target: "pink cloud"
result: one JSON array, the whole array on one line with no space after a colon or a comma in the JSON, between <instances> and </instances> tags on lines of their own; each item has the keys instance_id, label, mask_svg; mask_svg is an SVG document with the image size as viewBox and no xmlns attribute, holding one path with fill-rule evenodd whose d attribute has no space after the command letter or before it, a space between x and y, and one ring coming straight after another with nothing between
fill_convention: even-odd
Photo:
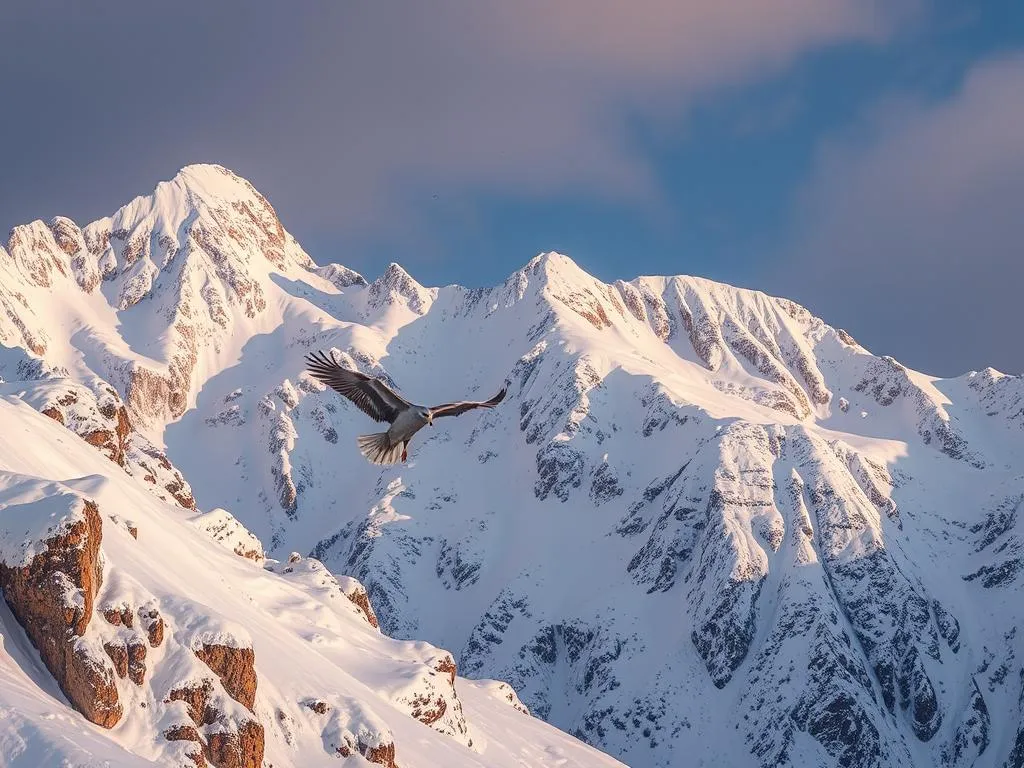
<instances>
[{"instance_id":1,"label":"pink cloud","mask_svg":"<svg viewBox=\"0 0 1024 768\"><path fill-rule=\"evenodd\" d=\"M320 110L339 117L310 127L310 148L333 142L338 154L300 157L301 179L330 172L344 180L336 207L353 223L392 211L394 191L412 179L438 185L455 184L540 197L570 190L598 198L652 202L659 194L649 160L629 145L626 116L674 119L701 92L769 76L811 50L841 42L881 40L912 6L912 0L885 3L850 0L755 0L621 3L610 0L524 0L514 3L457 3L347 5L335 24L317 19L284 86L298 113L314 88ZM306 53L320 60L321 74L309 70Z\"/></svg>"}]
</instances>

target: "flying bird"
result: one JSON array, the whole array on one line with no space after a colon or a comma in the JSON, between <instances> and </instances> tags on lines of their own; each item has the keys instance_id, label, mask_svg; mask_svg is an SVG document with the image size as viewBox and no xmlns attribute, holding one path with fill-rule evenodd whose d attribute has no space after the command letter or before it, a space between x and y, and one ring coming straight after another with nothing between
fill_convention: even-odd
<instances>
[{"instance_id":1,"label":"flying bird","mask_svg":"<svg viewBox=\"0 0 1024 768\"><path fill-rule=\"evenodd\" d=\"M373 464L393 464L406 461L409 441L423 426L432 425L435 418L458 415L477 408L493 408L505 398L507 388L503 387L495 396L486 401L464 401L447 403L431 407L416 405L397 394L380 380L341 366L334 358L332 353L330 359L321 351L306 355L309 372L316 378L348 399L366 414L377 421L390 423L390 428L384 432L357 436L357 442L361 453Z\"/></svg>"}]
</instances>

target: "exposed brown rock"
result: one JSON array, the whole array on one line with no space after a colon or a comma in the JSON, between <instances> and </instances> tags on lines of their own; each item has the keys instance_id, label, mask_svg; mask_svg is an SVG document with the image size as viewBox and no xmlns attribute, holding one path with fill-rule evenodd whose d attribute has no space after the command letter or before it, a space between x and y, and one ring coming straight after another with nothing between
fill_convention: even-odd
<instances>
[{"instance_id":1,"label":"exposed brown rock","mask_svg":"<svg viewBox=\"0 0 1024 768\"><path fill-rule=\"evenodd\" d=\"M190 717L198 727L220 722L225 727L210 735L204 744L195 729L196 737L203 746L205 758L217 768L261 768L265 746L263 726L253 719L246 720L235 726L226 722L223 714L211 701L214 690L212 680L204 680L201 685L192 685L173 690L170 694L168 701L180 700L186 702ZM180 726L176 731L179 739L191 735L188 726ZM165 731L165 737L170 739Z\"/></svg>"},{"instance_id":2,"label":"exposed brown rock","mask_svg":"<svg viewBox=\"0 0 1024 768\"><path fill-rule=\"evenodd\" d=\"M195 500L191 493L182 481L176 477L164 486L165 490L173 497L178 504L187 509L195 509Z\"/></svg>"},{"instance_id":3,"label":"exposed brown rock","mask_svg":"<svg viewBox=\"0 0 1024 768\"><path fill-rule=\"evenodd\" d=\"M123 406L117 408L116 414L117 418L116 433L118 437L119 444L123 451L126 440L133 428L128 415L127 409Z\"/></svg>"},{"instance_id":4,"label":"exposed brown rock","mask_svg":"<svg viewBox=\"0 0 1024 768\"><path fill-rule=\"evenodd\" d=\"M67 531L46 541L46 550L24 567L11 567L0 563L0 586L11 609L38 650L43 661L73 705L92 722L108 728L116 724L122 716L122 707L118 699L113 669L101 655L91 654L87 646L76 641L84 634L92 616L95 596L102 577L99 560L102 525L98 509L93 502L85 501L84 518L72 524ZM80 599L68 602L68 590L75 590Z\"/></svg>"},{"instance_id":5,"label":"exposed brown rock","mask_svg":"<svg viewBox=\"0 0 1024 768\"><path fill-rule=\"evenodd\" d=\"M127 606L121 606L120 608L116 607L111 607L104 610L103 615L106 621L112 625L117 626L123 625L129 627L133 627L133 616L131 607Z\"/></svg>"},{"instance_id":6,"label":"exposed brown rock","mask_svg":"<svg viewBox=\"0 0 1024 768\"><path fill-rule=\"evenodd\" d=\"M443 695L438 695L433 698L425 694L418 697L412 701L412 709L410 713L412 717L429 726L441 719L447 713L447 703Z\"/></svg>"},{"instance_id":7,"label":"exposed brown rock","mask_svg":"<svg viewBox=\"0 0 1024 768\"><path fill-rule=\"evenodd\" d=\"M146 671L146 662L147 650L145 645L134 639L129 642L127 649L128 665L128 676L135 684L141 686L144 682Z\"/></svg>"},{"instance_id":8,"label":"exposed brown rock","mask_svg":"<svg viewBox=\"0 0 1024 768\"><path fill-rule=\"evenodd\" d=\"M360 584L359 588L346 593L346 597L359 608L364 615L369 624L375 628L379 628L379 623L371 604L369 598L367 591Z\"/></svg>"},{"instance_id":9,"label":"exposed brown rock","mask_svg":"<svg viewBox=\"0 0 1024 768\"><path fill-rule=\"evenodd\" d=\"M126 677L128 672L128 656L126 648L123 643L105 643L103 647L105 651L110 658L114 665L114 668L120 678Z\"/></svg>"},{"instance_id":10,"label":"exposed brown rock","mask_svg":"<svg viewBox=\"0 0 1024 768\"><path fill-rule=\"evenodd\" d=\"M558 300L587 320L591 325L600 330L611 326L612 324L605 311L599 298L594 295L587 287L580 292L565 297L560 295L553 296Z\"/></svg>"},{"instance_id":11,"label":"exposed brown rock","mask_svg":"<svg viewBox=\"0 0 1024 768\"><path fill-rule=\"evenodd\" d=\"M217 721L220 716L220 712L216 708L209 704L210 697L213 692L213 685L211 680L203 680L201 684L195 685L189 685L174 689L170 693L167 701L185 701L189 712L189 716L196 725L207 725Z\"/></svg>"},{"instance_id":12,"label":"exposed brown rock","mask_svg":"<svg viewBox=\"0 0 1024 768\"><path fill-rule=\"evenodd\" d=\"M330 706L326 701L319 699L315 699L311 700L304 701L304 706L305 706L317 714L322 715L326 714L330 710Z\"/></svg>"},{"instance_id":13,"label":"exposed brown rock","mask_svg":"<svg viewBox=\"0 0 1024 768\"><path fill-rule=\"evenodd\" d=\"M125 466L125 457L128 437L133 429L125 408L112 402L108 402L101 405L97 404L97 412L110 423L109 428L77 433L87 442L100 449L113 461L121 466ZM78 403L78 395L72 390L56 400L54 404L42 412L64 424L74 424L74 418L68 419L59 409L69 407ZM111 389L111 394L116 395Z\"/></svg>"},{"instance_id":14,"label":"exposed brown rock","mask_svg":"<svg viewBox=\"0 0 1024 768\"><path fill-rule=\"evenodd\" d=\"M263 553L254 548L246 548L241 544L237 544L233 550L235 554L245 559L248 559L258 563L262 562L265 559Z\"/></svg>"},{"instance_id":15,"label":"exposed brown rock","mask_svg":"<svg viewBox=\"0 0 1024 768\"><path fill-rule=\"evenodd\" d=\"M135 441L131 446L136 449L133 459L144 473L143 479L151 484L155 485L162 481L162 486L181 507L188 509L195 509L195 500L188 485L181 474L170 462L162 451L148 443ZM159 476L162 480L158 481Z\"/></svg>"},{"instance_id":16,"label":"exposed brown rock","mask_svg":"<svg viewBox=\"0 0 1024 768\"><path fill-rule=\"evenodd\" d=\"M210 734L207 746L207 758L218 768L261 768L264 750L264 728L254 720L247 720L240 725L237 732L223 731Z\"/></svg>"},{"instance_id":17,"label":"exposed brown rock","mask_svg":"<svg viewBox=\"0 0 1024 768\"><path fill-rule=\"evenodd\" d=\"M448 675L450 684L454 685L457 674L457 667L454 658L449 654L444 654L434 663L434 669L440 672Z\"/></svg>"},{"instance_id":18,"label":"exposed brown rock","mask_svg":"<svg viewBox=\"0 0 1024 768\"><path fill-rule=\"evenodd\" d=\"M145 628L147 633L149 643L151 647L158 647L162 643L164 636L164 622L157 609L154 608L148 609L139 608L139 614L140 620Z\"/></svg>"},{"instance_id":19,"label":"exposed brown rock","mask_svg":"<svg viewBox=\"0 0 1024 768\"><path fill-rule=\"evenodd\" d=\"M164 738L169 741L177 741L184 740L193 741L197 743L201 743L201 739L198 732L194 726L185 724L173 726L164 731Z\"/></svg>"},{"instance_id":20,"label":"exposed brown rock","mask_svg":"<svg viewBox=\"0 0 1024 768\"><path fill-rule=\"evenodd\" d=\"M186 396L171 378L137 365L128 372L125 399L132 413L146 422L165 417L169 414L173 418L181 416L187 406Z\"/></svg>"},{"instance_id":21,"label":"exposed brown rock","mask_svg":"<svg viewBox=\"0 0 1024 768\"><path fill-rule=\"evenodd\" d=\"M205 746L198 732L194 726L182 724L171 727L164 731L164 738L169 741L189 741L193 742L197 745L197 749L187 752L186 754L197 768L204 768L208 765L203 750Z\"/></svg>"},{"instance_id":22,"label":"exposed brown rock","mask_svg":"<svg viewBox=\"0 0 1024 768\"><path fill-rule=\"evenodd\" d=\"M70 256L74 255L79 249L79 239L81 236L81 232L77 226L69 219L62 217L56 217L49 223L49 228L58 247L65 253Z\"/></svg>"},{"instance_id":23,"label":"exposed brown rock","mask_svg":"<svg viewBox=\"0 0 1024 768\"><path fill-rule=\"evenodd\" d=\"M46 408L41 411L42 414L56 421L64 426L65 422L63 415L60 410L52 406Z\"/></svg>"},{"instance_id":24,"label":"exposed brown rock","mask_svg":"<svg viewBox=\"0 0 1024 768\"><path fill-rule=\"evenodd\" d=\"M122 448L118 440L116 433L108 430L94 430L81 435L84 440L91 445L100 449L110 459L119 465L123 465L124 461Z\"/></svg>"},{"instance_id":25,"label":"exposed brown rock","mask_svg":"<svg viewBox=\"0 0 1024 768\"><path fill-rule=\"evenodd\" d=\"M227 693L234 699L253 711L258 680L254 668L254 652L252 648L238 648L217 644L203 646L195 650L196 656L218 675Z\"/></svg>"},{"instance_id":26,"label":"exposed brown rock","mask_svg":"<svg viewBox=\"0 0 1024 768\"><path fill-rule=\"evenodd\" d=\"M360 750L363 755L369 762L379 764L388 768L397 768L395 761L395 746L393 742L376 747L364 748L360 744Z\"/></svg>"},{"instance_id":27,"label":"exposed brown rock","mask_svg":"<svg viewBox=\"0 0 1024 768\"><path fill-rule=\"evenodd\" d=\"M442 652L428 663L430 667L443 677L442 683L432 674L423 682L427 685L406 702L410 707L409 714L426 725L432 726L447 715L451 715L448 722L440 724L436 729L443 733L466 733L466 726L461 706L454 687L457 670L455 660L449 652Z\"/></svg>"},{"instance_id":28,"label":"exposed brown rock","mask_svg":"<svg viewBox=\"0 0 1024 768\"><path fill-rule=\"evenodd\" d=\"M122 405L114 389L107 388L107 392L114 400L98 395L95 402L82 403L77 392L73 390L69 391L52 401L40 412L68 427L90 444L99 449L111 460L123 467L127 464L130 436L134 430L126 408ZM82 413L87 414L94 403L97 413L105 422L103 428L84 431L87 425L95 425L95 419L81 419Z\"/></svg>"}]
</instances>

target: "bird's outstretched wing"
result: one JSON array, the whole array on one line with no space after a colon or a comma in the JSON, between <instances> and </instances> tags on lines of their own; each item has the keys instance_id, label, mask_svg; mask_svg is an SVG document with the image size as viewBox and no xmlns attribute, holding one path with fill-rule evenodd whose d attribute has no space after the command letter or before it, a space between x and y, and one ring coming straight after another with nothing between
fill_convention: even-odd
<instances>
[{"instance_id":1,"label":"bird's outstretched wing","mask_svg":"<svg viewBox=\"0 0 1024 768\"><path fill-rule=\"evenodd\" d=\"M306 355L309 373L351 401L361 410L376 421L393 422L399 413L409 407L410 403L389 388L379 380L341 366L332 357L328 358L322 351Z\"/></svg>"},{"instance_id":2,"label":"bird's outstretched wing","mask_svg":"<svg viewBox=\"0 0 1024 768\"><path fill-rule=\"evenodd\" d=\"M467 411L478 408L492 408L499 404L504 398L508 387L503 387L500 392L493 397L486 401L479 402L473 401L468 401L449 403L431 407L430 410L433 418L437 418L447 416L457 416Z\"/></svg>"}]
</instances>

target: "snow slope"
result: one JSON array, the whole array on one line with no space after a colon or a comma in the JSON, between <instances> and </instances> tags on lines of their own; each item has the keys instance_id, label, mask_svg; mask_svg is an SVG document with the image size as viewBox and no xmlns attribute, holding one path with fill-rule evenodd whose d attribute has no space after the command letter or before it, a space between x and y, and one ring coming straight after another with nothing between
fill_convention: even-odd
<instances>
[{"instance_id":1,"label":"snow slope","mask_svg":"<svg viewBox=\"0 0 1024 768\"><path fill-rule=\"evenodd\" d=\"M0 764L15 766L188 765L182 753L189 740L169 740L162 735L187 715L170 692L191 680L212 676L192 651L212 643L253 649L257 679L253 712L265 731L265 764L277 766L332 765L347 737L358 743L394 744L396 761L400 766L612 765L618 763L512 707L506 687L456 678L452 687L443 662L447 653L425 643L392 640L379 632L318 562L296 556L284 563L241 557L206 535L202 517L155 498L143 482L117 470L103 455L13 395L0 397L0 516L4 533L1 556L6 564L20 564L36 552L21 545L53 531L59 510L78 498L95 501L102 519L102 583L95 597L96 611L80 644L96 637L108 642L132 633L119 619L112 625L103 612L141 606L158 610L164 623L163 640L149 652L142 685L125 678L115 681L124 715L110 731L90 724L71 709L6 605L2 613ZM414 717L420 698L444 700L447 710L429 726ZM240 705L221 696L229 718L250 716Z\"/></svg>"},{"instance_id":2,"label":"snow slope","mask_svg":"<svg viewBox=\"0 0 1024 768\"><path fill-rule=\"evenodd\" d=\"M227 509L279 560L300 551L365 584L383 629L395 638L422 638L453 651L462 674L508 680L533 713L634 765L1024 765L1024 673L1019 588L1024 554L1019 518L1024 492L1024 381L989 370L941 381L875 355L793 302L692 277L648 277L607 285L556 253L539 256L494 289L426 288L393 263L372 283L340 265L316 266L282 227L268 202L248 183L218 166L192 166L108 218L80 229L65 218L15 229L0 265L0 373L13 393L43 411L38 388L72 380L95 391L114 388L143 443L167 454L202 510ZM409 465L378 470L359 457L354 436L377 428L355 408L302 373L305 352L332 348L347 364L385 379L417 403L490 395L508 379L509 397L498 409L440 421L413 441ZM166 497L178 480L162 477L148 487ZM124 474L145 475L125 447Z\"/></svg>"}]
</instances>

